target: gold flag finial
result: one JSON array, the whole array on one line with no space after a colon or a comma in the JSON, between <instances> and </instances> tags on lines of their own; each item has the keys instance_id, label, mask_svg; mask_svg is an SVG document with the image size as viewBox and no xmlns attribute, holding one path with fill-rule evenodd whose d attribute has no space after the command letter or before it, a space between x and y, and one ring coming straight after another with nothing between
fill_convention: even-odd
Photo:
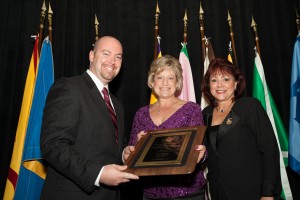
<instances>
[{"instance_id":1,"label":"gold flag finial","mask_svg":"<svg viewBox=\"0 0 300 200\"><path fill-rule=\"evenodd\" d=\"M201 30L204 29L204 12L202 8L201 1L200 2L199 14L200 28Z\"/></svg>"},{"instance_id":2,"label":"gold flag finial","mask_svg":"<svg viewBox=\"0 0 300 200\"><path fill-rule=\"evenodd\" d=\"M97 20L97 15L95 13L95 25L99 25L98 18Z\"/></svg>"},{"instance_id":3,"label":"gold flag finial","mask_svg":"<svg viewBox=\"0 0 300 200\"><path fill-rule=\"evenodd\" d=\"M48 14L53 14L53 12L51 8L50 1L49 4L49 9Z\"/></svg>"},{"instance_id":4,"label":"gold flag finial","mask_svg":"<svg viewBox=\"0 0 300 200\"><path fill-rule=\"evenodd\" d=\"M156 9L154 17L155 17L154 32L154 59L156 59L158 55L158 42L157 38L160 36L158 35L159 29L159 17L160 13L158 1L156 3Z\"/></svg>"},{"instance_id":5,"label":"gold flag finial","mask_svg":"<svg viewBox=\"0 0 300 200\"><path fill-rule=\"evenodd\" d=\"M229 10L228 11L228 16L227 20L230 21L231 21L231 18Z\"/></svg>"},{"instance_id":6,"label":"gold flag finial","mask_svg":"<svg viewBox=\"0 0 300 200\"><path fill-rule=\"evenodd\" d=\"M256 28L257 24L256 25L253 15L252 17L252 21L251 26L252 28Z\"/></svg>"},{"instance_id":7,"label":"gold flag finial","mask_svg":"<svg viewBox=\"0 0 300 200\"><path fill-rule=\"evenodd\" d=\"M158 13L159 15L160 12L158 4L158 0L157 2L156 7L156 13Z\"/></svg>"},{"instance_id":8,"label":"gold flag finial","mask_svg":"<svg viewBox=\"0 0 300 200\"><path fill-rule=\"evenodd\" d=\"M199 15L204 14L204 12L202 8L201 2L200 0L200 4Z\"/></svg>"},{"instance_id":9,"label":"gold flag finial","mask_svg":"<svg viewBox=\"0 0 300 200\"><path fill-rule=\"evenodd\" d=\"M187 26L188 22L187 11L185 8L185 14L183 19L184 23L184 41L183 41L186 45L187 41Z\"/></svg>"},{"instance_id":10,"label":"gold flag finial","mask_svg":"<svg viewBox=\"0 0 300 200\"><path fill-rule=\"evenodd\" d=\"M43 2L43 4L41 10L44 11L48 10L47 9L45 4L45 0Z\"/></svg>"},{"instance_id":11,"label":"gold flag finial","mask_svg":"<svg viewBox=\"0 0 300 200\"><path fill-rule=\"evenodd\" d=\"M99 24L96 13L95 15L95 23L94 21L95 25L95 41L97 41L99 37Z\"/></svg>"},{"instance_id":12,"label":"gold flag finial","mask_svg":"<svg viewBox=\"0 0 300 200\"><path fill-rule=\"evenodd\" d=\"M257 27L257 25L255 21L253 15L252 17L252 21L251 26L253 29L254 34L255 38L255 40L258 40Z\"/></svg>"},{"instance_id":13,"label":"gold flag finial","mask_svg":"<svg viewBox=\"0 0 300 200\"><path fill-rule=\"evenodd\" d=\"M251 26L253 29L253 31L255 39L255 43L258 54L261 55L260 51L259 40L258 34L257 31L257 25L255 21L253 15L252 17L252 21Z\"/></svg>"},{"instance_id":14,"label":"gold flag finial","mask_svg":"<svg viewBox=\"0 0 300 200\"><path fill-rule=\"evenodd\" d=\"M158 30L158 23L160 11L159 9L158 0L156 5L155 20L155 30Z\"/></svg>"},{"instance_id":15,"label":"gold flag finial","mask_svg":"<svg viewBox=\"0 0 300 200\"><path fill-rule=\"evenodd\" d=\"M231 44L231 48L233 52L234 56L233 60L233 64L236 66L238 66L237 58L236 54L235 43L234 36L233 27L232 18L231 18L229 10L228 11L228 19L227 17L229 29L230 35Z\"/></svg>"},{"instance_id":16,"label":"gold flag finial","mask_svg":"<svg viewBox=\"0 0 300 200\"><path fill-rule=\"evenodd\" d=\"M39 37L38 47L39 53L41 49L42 37L43 39L44 24L46 13L47 7L46 9L45 0L43 2L43 4L41 10L40 20L39 29L39 34L38 38Z\"/></svg>"},{"instance_id":17,"label":"gold flag finial","mask_svg":"<svg viewBox=\"0 0 300 200\"><path fill-rule=\"evenodd\" d=\"M185 8L185 12L184 19L183 18L184 22L187 22L188 21L187 14L187 10Z\"/></svg>"},{"instance_id":18,"label":"gold flag finial","mask_svg":"<svg viewBox=\"0 0 300 200\"><path fill-rule=\"evenodd\" d=\"M205 38L204 23L204 10L203 12L201 1L200 2L199 15L200 31L201 42L202 50L202 59L205 60L205 43L204 36Z\"/></svg>"},{"instance_id":19,"label":"gold flag finial","mask_svg":"<svg viewBox=\"0 0 300 200\"><path fill-rule=\"evenodd\" d=\"M50 1L49 3L48 18L48 28L49 40L52 44L52 18L53 12L51 8Z\"/></svg>"}]
</instances>

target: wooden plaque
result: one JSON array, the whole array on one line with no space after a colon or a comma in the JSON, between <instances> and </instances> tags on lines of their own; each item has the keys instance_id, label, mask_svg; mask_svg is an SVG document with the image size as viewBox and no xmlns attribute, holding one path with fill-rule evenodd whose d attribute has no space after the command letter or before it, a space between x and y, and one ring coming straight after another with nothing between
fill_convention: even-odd
<instances>
[{"instance_id":1,"label":"wooden plaque","mask_svg":"<svg viewBox=\"0 0 300 200\"><path fill-rule=\"evenodd\" d=\"M189 174L193 172L197 163L198 153L195 149L196 145L202 144L206 128L205 126L193 126L195 127L190 127L171 129L148 131L146 135L142 137L135 147L135 151L129 156L125 163L128 167L127 172L135 174L139 176L164 175L181 174Z\"/></svg>"}]
</instances>

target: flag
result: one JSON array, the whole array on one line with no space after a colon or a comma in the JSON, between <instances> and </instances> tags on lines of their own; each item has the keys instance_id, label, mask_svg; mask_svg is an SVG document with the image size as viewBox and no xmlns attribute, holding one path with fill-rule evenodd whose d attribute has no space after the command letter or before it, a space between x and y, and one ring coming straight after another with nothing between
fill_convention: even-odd
<instances>
[{"instance_id":1,"label":"flag","mask_svg":"<svg viewBox=\"0 0 300 200\"><path fill-rule=\"evenodd\" d=\"M183 72L183 87L180 94L179 94L178 98L183 100L188 101L196 102L193 79L192 72L189 60L188 52L186 47L186 43L183 43L182 46L179 57L179 61L181 64Z\"/></svg>"},{"instance_id":2,"label":"flag","mask_svg":"<svg viewBox=\"0 0 300 200\"><path fill-rule=\"evenodd\" d=\"M206 46L205 49L205 57L204 61L203 76L202 76L203 78L207 70L210 63L208 55L208 46ZM202 92L201 99L201 107L202 111L206 106L207 108L208 104L205 99L203 94Z\"/></svg>"},{"instance_id":3,"label":"flag","mask_svg":"<svg viewBox=\"0 0 300 200\"><path fill-rule=\"evenodd\" d=\"M203 70L203 74L202 78L203 78L205 74L208 69L208 67L210 63L210 58L211 60L215 58L213 49L211 43L210 43L208 38L205 37L205 54ZM201 95L201 101L200 105L202 110L206 107L208 106L208 102L205 99L203 93ZM205 192L205 199L211 199L211 196L209 190L209 182L207 182L207 186L208 188ZM203 169L205 179L207 179L208 169L209 168L205 167Z\"/></svg>"},{"instance_id":4,"label":"flag","mask_svg":"<svg viewBox=\"0 0 300 200\"><path fill-rule=\"evenodd\" d=\"M227 58L227 60L231 62L234 66L238 67L237 61L235 56L234 55L233 48L232 47L231 40L229 43L229 50Z\"/></svg>"},{"instance_id":5,"label":"flag","mask_svg":"<svg viewBox=\"0 0 300 200\"><path fill-rule=\"evenodd\" d=\"M4 199L13 199L18 178L21 164L24 144L25 140L26 132L32 101L32 96L33 98L35 80L36 76L36 72L39 60L38 53L38 38L36 38L32 55L29 66L25 85L19 119L15 139L13 151L9 170L4 193Z\"/></svg>"},{"instance_id":6,"label":"flag","mask_svg":"<svg viewBox=\"0 0 300 200\"><path fill-rule=\"evenodd\" d=\"M233 58L232 54L233 56L232 52L233 54L231 46L231 42L229 42L229 51L227 59L229 61L232 63L233 63L233 62L232 56Z\"/></svg>"},{"instance_id":7,"label":"flag","mask_svg":"<svg viewBox=\"0 0 300 200\"><path fill-rule=\"evenodd\" d=\"M160 45L160 38L158 35L157 39L158 43L158 54L157 58L160 58L162 55ZM157 99L154 94L152 90L150 98L150 104L154 104L157 100Z\"/></svg>"},{"instance_id":8,"label":"flag","mask_svg":"<svg viewBox=\"0 0 300 200\"><path fill-rule=\"evenodd\" d=\"M52 51L50 42L47 37L43 42L42 47L40 61L35 63L32 58L26 82L24 97L30 97L26 105L26 116L24 117L22 113L23 109L23 102L20 116L19 123L23 124L21 134L16 134L16 142L14 148L19 148L18 160L13 159L11 160L18 163L18 165L13 176L13 183L11 180L11 175L9 174L5 192L4 199L14 199L31 200L40 199L40 195L46 174L46 169L42 161L40 149L40 133L44 106L48 92L54 80ZM37 66L37 73L33 70L34 62ZM27 82L29 75L31 76L30 86ZM38 42L36 42L35 49L37 49ZM28 89L30 93L26 92Z\"/></svg>"},{"instance_id":9,"label":"flag","mask_svg":"<svg viewBox=\"0 0 300 200\"><path fill-rule=\"evenodd\" d=\"M210 63L211 60L215 59L215 57L212 45L210 41L210 38L206 38L206 37L204 38L205 42L205 56L204 60L203 75L202 77L204 77L205 74L208 69L208 67ZM204 97L203 92L201 95L201 108L202 110L206 107L208 106L208 101L207 103Z\"/></svg>"},{"instance_id":10,"label":"flag","mask_svg":"<svg viewBox=\"0 0 300 200\"><path fill-rule=\"evenodd\" d=\"M291 82L291 86L290 91L291 89L290 106L290 112L289 133L289 164L290 168L299 174L300 174L300 146L299 148L300 140L300 37L297 37L294 47L294 50L292 63Z\"/></svg>"},{"instance_id":11,"label":"flag","mask_svg":"<svg viewBox=\"0 0 300 200\"><path fill-rule=\"evenodd\" d=\"M50 88L54 81L54 74L52 50L51 44L48 37L44 39L41 50L40 60L37 73L34 94L27 128L26 137L23 153L22 163L15 193L15 199L29 200L40 199L40 196L46 174L46 166L43 164L40 147L40 137L43 113L44 108L47 95Z\"/></svg>"},{"instance_id":12,"label":"flag","mask_svg":"<svg viewBox=\"0 0 300 200\"><path fill-rule=\"evenodd\" d=\"M284 127L278 111L276 107L275 103L272 97L271 93L268 88L265 77L262 63L259 55L257 51L256 52L254 65L253 80L253 97L258 99L261 103L265 109L268 115L272 125L277 140L278 146L280 150L280 161L281 179L282 183L283 191L280 198L287 199L292 199L292 196L290 187L285 167L287 165L288 147L288 142L287 133Z\"/></svg>"},{"instance_id":13,"label":"flag","mask_svg":"<svg viewBox=\"0 0 300 200\"><path fill-rule=\"evenodd\" d=\"M233 63L232 56L232 51L230 51L228 55L227 60L231 62L232 63Z\"/></svg>"},{"instance_id":14,"label":"flag","mask_svg":"<svg viewBox=\"0 0 300 200\"><path fill-rule=\"evenodd\" d=\"M14 199L30 200L39 199L46 174L46 167L43 163L40 148L40 136L43 112L47 95L49 90L54 80L52 48L48 37L44 39L41 50L40 63L39 61L38 69L35 86L30 115L27 127L26 136L23 153L21 166Z\"/></svg>"}]
</instances>

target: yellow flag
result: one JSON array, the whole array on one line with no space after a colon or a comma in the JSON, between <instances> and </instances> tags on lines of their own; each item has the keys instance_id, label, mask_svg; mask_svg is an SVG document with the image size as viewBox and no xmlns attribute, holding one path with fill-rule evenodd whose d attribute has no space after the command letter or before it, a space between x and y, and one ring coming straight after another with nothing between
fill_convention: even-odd
<instances>
[{"instance_id":1,"label":"yellow flag","mask_svg":"<svg viewBox=\"0 0 300 200\"><path fill-rule=\"evenodd\" d=\"M9 200L13 199L15 191L19 173L22 160L23 151L26 134L27 127L31 108L34 91L37 68L39 60L38 45L38 37L35 42L34 48L29 67L26 80L21 109L16 133L14 145L12 157L6 184L4 195L4 199L9 199Z\"/></svg>"},{"instance_id":2,"label":"yellow flag","mask_svg":"<svg viewBox=\"0 0 300 200\"><path fill-rule=\"evenodd\" d=\"M152 90L150 100L150 104L154 104L157 100L157 98L156 98L154 93ZM158 54L157 58L160 58L162 55L160 47L160 39L158 36Z\"/></svg>"}]
</instances>

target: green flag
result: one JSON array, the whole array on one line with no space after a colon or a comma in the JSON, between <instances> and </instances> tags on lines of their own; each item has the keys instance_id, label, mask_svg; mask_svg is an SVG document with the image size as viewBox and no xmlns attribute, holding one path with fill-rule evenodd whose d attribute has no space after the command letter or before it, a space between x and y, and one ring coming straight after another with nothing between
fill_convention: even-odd
<instances>
[{"instance_id":1,"label":"green flag","mask_svg":"<svg viewBox=\"0 0 300 200\"><path fill-rule=\"evenodd\" d=\"M262 63L259 55L256 51L255 62L254 61L253 83L253 89L252 94L254 98L257 98L265 109L268 115L274 130L277 141L280 151L280 159L281 179L282 183L283 191L280 198L287 199L293 199L285 167L287 166L288 160L288 140L287 133L284 126L271 94L268 88L265 77Z\"/></svg>"}]
</instances>

